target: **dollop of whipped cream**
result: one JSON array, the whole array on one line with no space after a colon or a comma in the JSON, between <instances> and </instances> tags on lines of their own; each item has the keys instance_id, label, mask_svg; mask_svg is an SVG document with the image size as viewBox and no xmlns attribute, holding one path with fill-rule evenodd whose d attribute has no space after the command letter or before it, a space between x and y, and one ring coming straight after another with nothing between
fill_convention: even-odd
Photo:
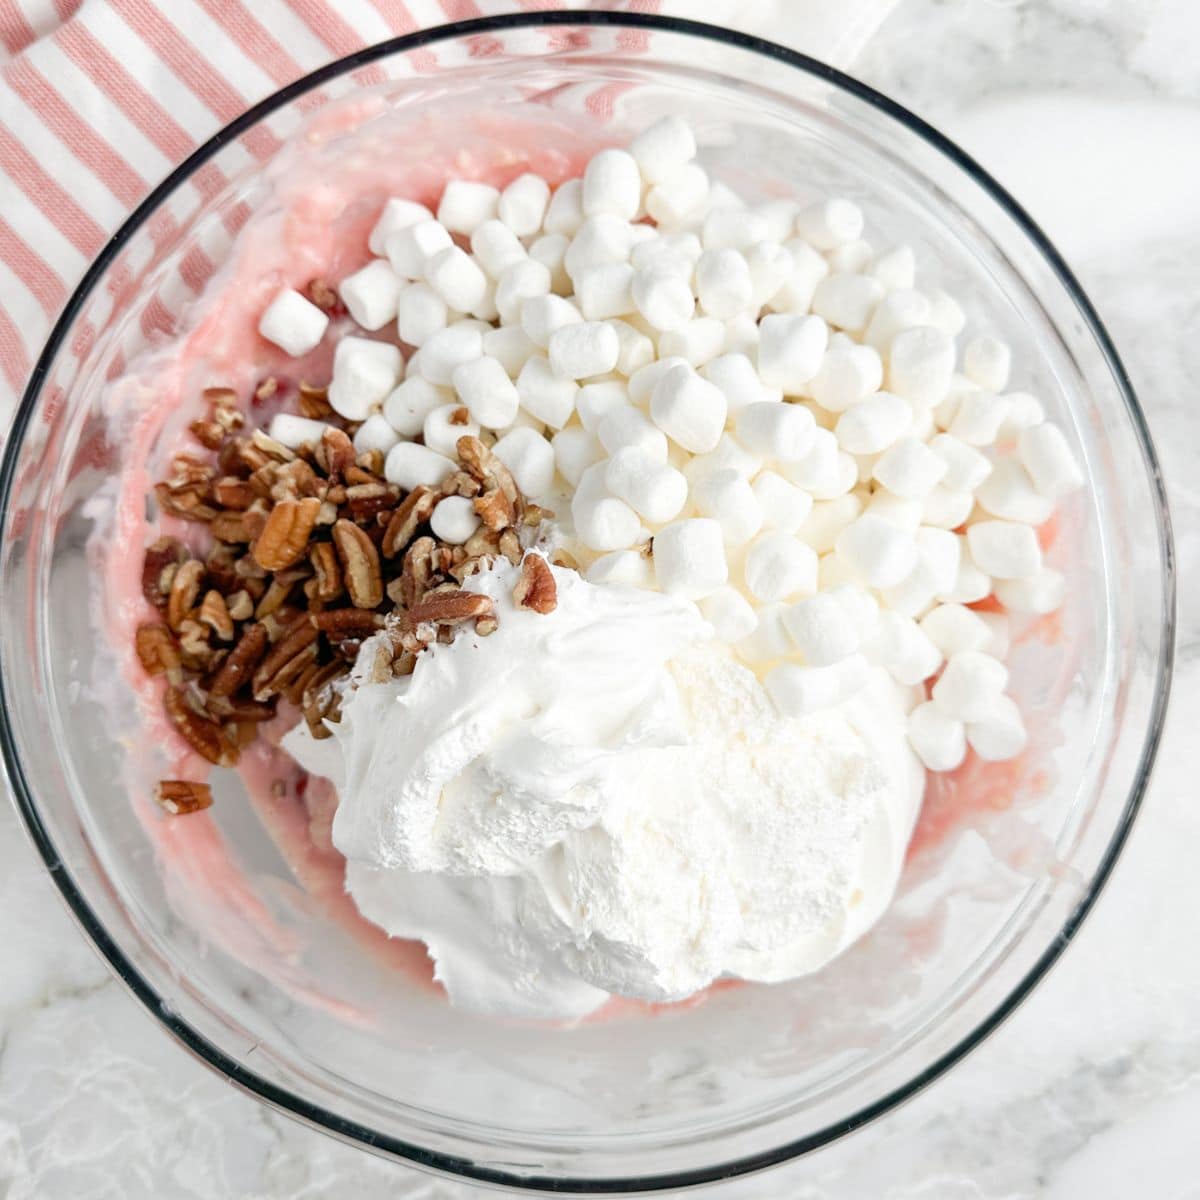
<instances>
[{"instance_id":1,"label":"dollop of whipped cream","mask_svg":"<svg viewBox=\"0 0 1200 1200\"><path fill-rule=\"evenodd\" d=\"M615 995L654 1001L679 1000L726 976L773 983L820 968L875 921L892 896L921 795L924 774L905 742L905 695L884 671L848 706L802 718L779 717L757 677L717 643L692 602L619 584L590 584L573 571L553 567L559 603L549 615L518 608L511 598L518 570L504 563L467 583L495 600L499 628L486 638L464 629L452 643L430 646L408 678L362 683L346 695L333 738L316 741L302 723L285 738L285 747L308 771L332 778L340 795L332 837L348 861L347 886L362 913L394 936L423 940L452 1003L480 1012L537 1018L577 1019Z\"/></svg>"}]
</instances>

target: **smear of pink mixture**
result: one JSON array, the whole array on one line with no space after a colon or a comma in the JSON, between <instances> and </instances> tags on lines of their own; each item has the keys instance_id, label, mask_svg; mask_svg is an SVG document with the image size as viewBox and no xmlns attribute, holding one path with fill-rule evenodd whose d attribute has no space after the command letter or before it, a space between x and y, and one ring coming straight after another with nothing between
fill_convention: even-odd
<instances>
[{"instance_id":1,"label":"smear of pink mixture","mask_svg":"<svg viewBox=\"0 0 1200 1200\"><path fill-rule=\"evenodd\" d=\"M256 334L258 316L280 286L304 288L316 277L334 284L367 261L367 234L388 195L404 195L434 206L447 177L483 178L500 186L529 169L553 182L577 175L598 142L584 142L577 129L549 124L523 127L509 117L480 117L458 132L453 150L447 148L444 126L416 124L406 130L404 144L374 149L366 142L332 174L319 167L324 144L372 114L369 107L348 115L343 111L311 129L299 161L277 179L272 201L246 224L229 261L213 279L175 336L151 351L111 385L110 409L119 414L121 433L99 451L124 446L112 526L93 544L93 564L100 577L101 624L122 657L124 676L137 698L136 739L127 746L133 806L155 848L174 903L197 920L225 950L252 967L301 953L297 932L282 927L262 900L210 811L181 818L164 817L149 797L153 781L165 774L200 779L211 769L177 738L162 712L163 682L144 676L132 651L135 629L156 614L140 593L140 570L145 545L167 532L203 551L204 528L166 518L147 519L146 498L175 452L198 452L185 427L200 411L199 395L206 386L229 386L249 397L260 380L273 375L284 385L273 406L287 406L299 381L325 382L328 378L332 345L342 325L336 320L323 345L302 361L288 358ZM424 988L437 987L424 944L393 939L361 917L344 887L345 861L332 845L330 828L337 798L329 782L307 777L268 738L244 752L238 771L254 811L308 897L334 922L384 962ZM1009 763L985 763L972 754L957 771L928 777L925 800L909 851L910 861L950 837L968 815L999 811L1041 786L1040 747ZM615 999L592 1020L689 1007L737 983L726 980L678 1005L658 1005ZM344 1009L300 974L284 982L312 1002ZM1021 635L1054 641L1059 633L1049 617ZM270 731L276 740L295 718L282 712ZM252 415L268 420L272 409L263 405ZM1056 530L1043 530L1048 545Z\"/></svg>"}]
</instances>

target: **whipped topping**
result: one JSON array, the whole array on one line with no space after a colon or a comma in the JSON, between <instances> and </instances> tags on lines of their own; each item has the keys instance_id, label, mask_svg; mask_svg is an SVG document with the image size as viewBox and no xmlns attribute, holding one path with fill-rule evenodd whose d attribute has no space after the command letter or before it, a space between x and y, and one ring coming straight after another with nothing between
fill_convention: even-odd
<instances>
[{"instance_id":1,"label":"whipped topping","mask_svg":"<svg viewBox=\"0 0 1200 1200\"><path fill-rule=\"evenodd\" d=\"M468 582L495 601L500 627L486 638L467 630L422 654L411 677L359 685L346 696L332 738L316 742L302 723L284 743L304 768L332 779L341 795L332 837L348 861L347 886L363 914L394 936L424 940L452 1002L475 1011L538 1018L575 1018L597 1009L613 994L655 1001L682 999L724 975L774 983L818 968L862 933L890 900L921 795L923 772L905 742L906 695L882 669L849 705L800 718L780 716L756 676L719 643L690 601L615 584L596 585L557 567L558 607L546 616L515 607L511 598L518 571L504 563Z\"/></svg>"}]
</instances>

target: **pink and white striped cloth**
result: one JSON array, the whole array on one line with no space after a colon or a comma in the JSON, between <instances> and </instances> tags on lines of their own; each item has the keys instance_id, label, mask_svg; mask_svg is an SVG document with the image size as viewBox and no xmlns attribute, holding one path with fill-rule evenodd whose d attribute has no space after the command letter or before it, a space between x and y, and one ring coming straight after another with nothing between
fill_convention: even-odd
<instances>
[{"instance_id":1,"label":"pink and white striped cloth","mask_svg":"<svg viewBox=\"0 0 1200 1200\"><path fill-rule=\"evenodd\" d=\"M254 103L309 71L376 41L437 25L505 12L596 8L683 16L750 29L842 66L850 61L896 0L599 0L570 6L557 0L0 0L0 354L0 434L7 428L14 404L56 316L90 262L137 202L190 152ZM193 181L204 192L217 192L225 180L211 163Z\"/></svg>"}]
</instances>

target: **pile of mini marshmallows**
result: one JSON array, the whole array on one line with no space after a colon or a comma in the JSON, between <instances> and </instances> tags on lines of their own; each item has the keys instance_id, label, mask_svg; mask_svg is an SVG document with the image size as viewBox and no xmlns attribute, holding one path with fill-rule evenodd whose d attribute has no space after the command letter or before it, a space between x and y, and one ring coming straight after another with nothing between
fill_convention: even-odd
<instances>
[{"instance_id":1,"label":"pile of mini marshmallows","mask_svg":"<svg viewBox=\"0 0 1200 1200\"><path fill-rule=\"evenodd\" d=\"M1011 351L991 335L974 337L958 354L963 312L945 292L916 290L914 252L904 245L877 254L863 238L863 213L847 199L749 205L697 165L695 135L672 116L643 131L627 147L597 152L581 176L555 187L528 173L502 189L459 179L447 184L436 213L407 199L389 199L368 241L375 258L339 287L349 314L364 331L392 329L415 350L406 363L394 342L344 335L336 346L329 402L343 418L360 423L354 445L386 453L386 478L405 489L440 483L451 471L457 438L482 432L525 493L537 500L568 488L575 541L589 581L634 584L694 599L723 641L757 672L782 713L800 715L844 702L866 685L872 665L883 665L902 686L937 680L909 717L909 740L928 769L953 770L971 747L985 760L1012 758L1025 746L1026 730L1006 688L1007 617L967 607L994 594L1008 611L1045 614L1062 604L1065 580L1043 564L1036 528L1083 478L1065 439L1031 394L1007 391ZM324 335L328 317L294 290L284 290L262 316L261 334L295 356L311 350ZM454 496L438 504L433 532L450 543L469 539L479 522L469 502ZM270 433L293 446L320 436L321 424L280 415Z\"/></svg>"}]
</instances>

